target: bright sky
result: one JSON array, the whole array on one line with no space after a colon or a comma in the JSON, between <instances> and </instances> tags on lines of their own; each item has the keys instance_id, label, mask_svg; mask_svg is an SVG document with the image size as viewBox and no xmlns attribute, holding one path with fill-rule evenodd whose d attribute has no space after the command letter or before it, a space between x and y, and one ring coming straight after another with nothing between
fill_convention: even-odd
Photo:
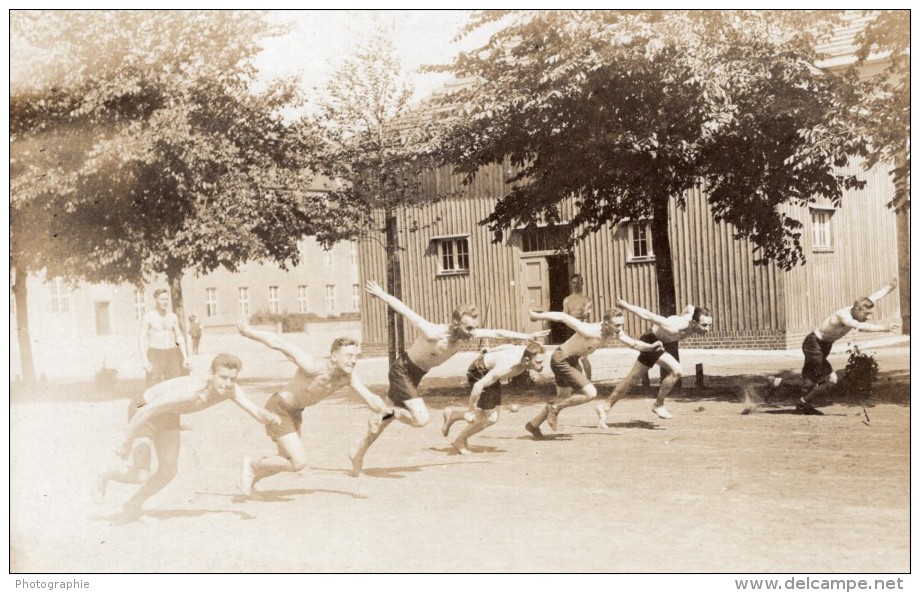
<instances>
[{"instance_id":1,"label":"bright sky","mask_svg":"<svg viewBox=\"0 0 920 593\"><path fill-rule=\"evenodd\" d=\"M275 11L271 18L294 23L294 29L286 37L269 40L265 43L265 50L256 63L268 78L296 75L301 76L305 90L311 92L313 88L322 88L335 71L335 65L350 55L357 40L371 35L376 21L394 26L394 41L403 67L416 89L416 99L424 98L439 88L447 79L447 75L418 73L418 68L423 65L449 63L460 51L472 49L485 43L487 36L473 35L456 44L451 41L468 20L469 11L461 10L325 10Z\"/></svg>"}]
</instances>

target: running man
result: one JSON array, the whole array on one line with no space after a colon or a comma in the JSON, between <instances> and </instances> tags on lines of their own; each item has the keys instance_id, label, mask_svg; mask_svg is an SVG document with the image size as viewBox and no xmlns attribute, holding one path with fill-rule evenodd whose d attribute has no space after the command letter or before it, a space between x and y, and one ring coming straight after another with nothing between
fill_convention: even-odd
<instances>
[{"instance_id":1,"label":"running man","mask_svg":"<svg viewBox=\"0 0 920 593\"><path fill-rule=\"evenodd\" d=\"M447 438L451 427L457 421L464 420L470 424L451 444L461 455L469 455L468 442L469 438L497 422L501 403L501 383L530 370L541 372L546 358L544 345L532 341L526 346L503 345L492 349L485 349L474 361L468 369L467 378L472 387L468 409L464 411L445 408L443 412L444 422L442 430L443 437Z\"/></svg>"},{"instance_id":2,"label":"running man","mask_svg":"<svg viewBox=\"0 0 920 593\"><path fill-rule=\"evenodd\" d=\"M379 396L369 390L354 370L361 353L356 341L346 337L338 338L332 342L329 358L315 359L294 345L274 333L254 330L242 321L238 327L240 334L281 352L298 367L295 374L286 386L271 396L265 405L265 409L281 418L281 424L266 426L266 433L277 445L277 454L256 459L249 456L243 458L240 488L247 496L251 494L255 483L264 478L282 472L300 472L306 465L307 461L301 435L302 413L305 408L314 405L344 387L349 387L364 400L369 407L384 418L392 418L392 411Z\"/></svg>"},{"instance_id":3,"label":"running man","mask_svg":"<svg viewBox=\"0 0 920 593\"><path fill-rule=\"evenodd\" d=\"M651 330L640 336L640 340L647 343L660 342L663 346L663 350L643 352L627 375L616 387L607 400L597 405L598 424L599 428L607 428L606 420L607 414L615 403L625 396L629 389L656 364L662 368L661 382L657 398L651 411L664 420L673 417L664 405L665 400L683 373L678 357L678 345L680 340L690 335L706 333L710 331L713 321L712 314L707 308L688 305L682 314L665 317L653 313L643 308L631 304L619 298L618 305L654 325Z\"/></svg>"},{"instance_id":4,"label":"running man","mask_svg":"<svg viewBox=\"0 0 920 593\"><path fill-rule=\"evenodd\" d=\"M152 446L157 458L156 471L145 480L148 468L132 464L100 474L96 492L97 502L103 502L108 481L142 483L141 488L123 505L122 516L130 521L141 515L143 504L172 481L177 473L180 448L180 416L200 411L227 400L232 401L262 424L280 424L281 420L278 416L260 408L247 398L243 391L236 383L242 364L238 357L223 353L213 359L208 377L183 376L159 383L147 390L129 405L129 425L115 454L126 460L135 446Z\"/></svg>"},{"instance_id":5,"label":"running man","mask_svg":"<svg viewBox=\"0 0 920 593\"><path fill-rule=\"evenodd\" d=\"M869 332L898 332L901 325L893 323L879 324L867 323L876 303L895 289L898 284L897 278L893 278L887 285L871 295L857 299L850 308L843 308L831 314L820 323L818 327L804 338L802 348L805 358L802 373L805 393L797 403L797 409L802 413L814 415L824 415L811 404L815 396L837 383L838 377L827 359L834 342L840 339L853 329ZM780 380L775 380L772 386L777 387Z\"/></svg>"},{"instance_id":6,"label":"running man","mask_svg":"<svg viewBox=\"0 0 920 593\"><path fill-rule=\"evenodd\" d=\"M649 343L631 338L622 330L625 322L622 309L610 309L604 315L602 322L596 323L585 323L563 312L530 312L530 319L563 322L576 332L552 354L550 366L554 375L556 386L556 397L551 401L530 421L526 423L525 428L536 440L544 437L540 427L545 420L553 431L557 430L558 414L563 409L588 402L597 396L597 389L585 375L581 366L581 360L611 340L616 339L631 348L650 354L661 351L663 344L654 340Z\"/></svg>"},{"instance_id":7,"label":"running man","mask_svg":"<svg viewBox=\"0 0 920 593\"><path fill-rule=\"evenodd\" d=\"M163 287L154 291L155 310L144 314L139 337L139 346L142 365L146 372L147 387L169 379L182 376L189 367L185 341L178 318L175 313L169 310L170 299L168 290Z\"/></svg>"},{"instance_id":8,"label":"running man","mask_svg":"<svg viewBox=\"0 0 920 593\"><path fill-rule=\"evenodd\" d=\"M480 329L479 309L471 305L460 305L454 309L450 324L435 324L428 321L415 312L398 299L387 293L374 281L367 281L365 287L367 292L382 301L416 327L420 335L407 351L401 353L389 370L389 389L388 396L394 405L394 415L390 417L374 418L370 420L367 433L349 453L352 464L352 476L360 475L367 450L394 419L415 427L425 426L430 420L429 412L417 389L420 382L429 371L445 362L473 339L495 338L500 339L534 341L550 332L544 331L527 334L498 329Z\"/></svg>"}]
</instances>

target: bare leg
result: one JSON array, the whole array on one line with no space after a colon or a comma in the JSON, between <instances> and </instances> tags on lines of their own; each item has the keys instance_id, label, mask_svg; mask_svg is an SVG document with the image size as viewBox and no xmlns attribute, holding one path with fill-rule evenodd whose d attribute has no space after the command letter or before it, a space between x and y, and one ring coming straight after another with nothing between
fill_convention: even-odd
<instances>
[{"instance_id":1,"label":"bare leg","mask_svg":"<svg viewBox=\"0 0 920 593\"><path fill-rule=\"evenodd\" d=\"M169 429L154 435L153 440L158 462L156 471L124 505L123 510L126 515L136 516L140 514L144 502L160 491L173 480L177 472L180 447L180 432L176 429Z\"/></svg>"},{"instance_id":2,"label":"bare leg","mask_svg":"<svg viewBox=\"0 0 920 593\"><path fill-rule=\"evenodd\" d=\"M553 431L557 429L557 424L556 420L559 412L563 409L585 403L593 399L597 396L597 392L596 388L593 384L589 384L576 391L571 393L571 388L566 388L567 394L563 396L558 396L547 407L547 419Z\"/></svg>"},{"instance_id":3,"label":"bare leg","mask_svg":"<svg viewBox=\"0 0 920 593\"><path fill-rule=\"evenodd\" d=\"M647 367L640 362L636 361L625 378L619 382L606 401L598 404L596 410L598 417L598 428L607 428L607 414L613 406L628 393L629 389L639 381L647 372L649 367Z\"/></svg>"},{"instance_id":4,"label":"bare leg","mask_svg":"<svg viewBox=\"0 0 920 593\"><path fill-rule=\"evenodd\" d=\"M278 451L277 455L264 457L258 460L254 460L249 457L244 458L242 475L240 487L244 494L250 495L255 483L262 479L281 472L299 472L307 465L306 453L300 435L294 432L279 437L276 442Z\"/></svg>"},{"instance_id":5,"label":"bare leg","mask_svg":"<svg viewBox=\"0 0 920 593\"><path fill-rule=\"evenodd\" d=\"M668 396L682 376L682 368L680 364L674 357L665 352L656 363L663 369L663 374L659 391L658 396L653 406L652 411L662 419L668 419L673 417L664 405L665 398Z\"/></svg>"},{"instance_id":6,"label":"bare leg","mask_svg":"<svg viewBox=\"0 0 920 593\"><path fill-rule=\"evenodd\" d=\"M458 437L451 445L462 455L469 455L468 442L469 438L497 422L499 413L497 408L489 411L477 410L475 421L465 428Z\"/></svg>"},{"instance_id":7,"label":"bare leg","mask_svg":"<svg viewBox=\"0 0 920 593\"><path fill-rule=\"evenodd\" d=\"M384 420L380 415L376 415L368 421L368 431L355 447L348 452L348 456L352 463L352 469L350 474L353 478L359 476L363 468L363 461L367 451L394 419L394 416ZM400 414L396 414L396 418L402 419ZM397 408L398 411L403 411Z\"/></svg>"},{"instance_id":8,"label":"bare leg","mask_svg":"<svg viewBox=\"0 0 920 593\"><path fill-rule=\"evenodd\" d=\"M448 436L450 429L455 422L466 419L464 417L465 412L461 410L455 410L449 407L444 409L443 414L444 422L442 428L442 435L446 438Z\"/></svg>"}]
</instances>

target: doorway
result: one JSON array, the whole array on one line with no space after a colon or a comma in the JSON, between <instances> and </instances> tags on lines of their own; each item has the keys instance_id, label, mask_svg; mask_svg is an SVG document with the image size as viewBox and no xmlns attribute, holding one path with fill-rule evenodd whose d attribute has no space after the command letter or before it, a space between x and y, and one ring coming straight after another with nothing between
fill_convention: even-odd
<instances>
[{"instance_id":1,"label":"doorway","mask_svg":"<svg viewBox=\"0 0 920 593\"><path fill-rule=\"evenodd\" d=\"M110 332L110 324L109 307L110 303L107 301L97 301L95 304L95 319L96 335L108 335Z\"/></svg>"},{"instance_id":2,"label":"doorway","mask_svg":"<svg viewBox=\"0 0 920 593\"><path fill-rule=\"evenodd\" d=\"M557 344L566 339L568 327L563 324L531 321L529 317L529 311L561 311L563 302L569 291L569 273L570 265L569 256L564 254L553 254L521 257L521 276L523 280L523 299L524 303L523 320L524 331L529 333L546 329L550 329L550 335L544 341L548 344Z\"/></svg>"}]
</instances>

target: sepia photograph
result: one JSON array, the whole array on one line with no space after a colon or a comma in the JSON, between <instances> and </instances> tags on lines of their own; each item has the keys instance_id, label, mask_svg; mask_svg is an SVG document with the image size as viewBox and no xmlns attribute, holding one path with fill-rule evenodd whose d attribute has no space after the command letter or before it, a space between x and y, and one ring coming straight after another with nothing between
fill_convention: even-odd
<instances>
[{"instance_id":1,"label":"sepia photograph","mask_svg":"<svg viewBox=\"0 0 920 593\"><path fill-rule=\"evenodd\" d=\"M9 10L9 280L10 284L9 583L17 589L104 589L97 578L124 574L133 589L148 575L597 575L708 579L708 589L902 589L911 568L910 274L910 11L905 9L639 9L385 10Z\"/></svg>"}]
</instances>

